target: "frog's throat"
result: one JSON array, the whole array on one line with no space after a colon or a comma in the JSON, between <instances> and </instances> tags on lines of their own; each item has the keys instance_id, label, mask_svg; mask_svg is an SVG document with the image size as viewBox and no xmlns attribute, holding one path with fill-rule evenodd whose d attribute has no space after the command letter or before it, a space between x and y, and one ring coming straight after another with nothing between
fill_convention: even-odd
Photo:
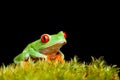
<instances>
[{"instance_id":1,"label":"frog's throat","mask_svg":"<svg viewBox=\"0 0 120 80\"><path fill-rule=\"evenodd\" d=\"M58 51L62 46L66 44L66 42L60 42L62 43L57 43L53 45L39 51L40 53L44 54L48 54L53 55L57 54Z\"/></svg>"}]
</instances>

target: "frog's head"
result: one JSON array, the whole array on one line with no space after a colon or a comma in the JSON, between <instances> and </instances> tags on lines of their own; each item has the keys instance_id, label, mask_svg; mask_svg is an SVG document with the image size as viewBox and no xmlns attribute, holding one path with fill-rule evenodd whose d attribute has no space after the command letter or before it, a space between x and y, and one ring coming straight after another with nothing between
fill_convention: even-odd
<instances>
[{"instance_id":1,"label":"frog's head","mask_svg":"<svg viewBox=\"0 0 120 80\"><path fill-rule=\"evenodd\" d=\"M66 42L66 33L62 31L61 31L56 34L51 35L47 34L43 34L40 39L41 47L40 52L45 54L49 54L47 53L52 54L57 53L60 48L65 44L66 44L67 40Z\"/></svg>"}]
</instances>

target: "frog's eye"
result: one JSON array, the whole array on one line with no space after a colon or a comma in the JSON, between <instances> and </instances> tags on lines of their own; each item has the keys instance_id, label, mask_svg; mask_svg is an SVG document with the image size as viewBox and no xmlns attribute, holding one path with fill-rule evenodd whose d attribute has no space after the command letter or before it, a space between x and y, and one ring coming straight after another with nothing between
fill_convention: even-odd
<instances>
[{"instance_id":1,"label":"frog's eye","mask_svg":"<svg viewBox=\"0 0 120 80\"><path fill-rule=\"evenodd\" d=\"M47 34L43 34L41 37L41 41L44 43L48 42L49 40L49 35Z\"/></svg>"},{"instance_id":2,"label":"frog's eye","mask_svg":"<svg viewBox=\"0 0 120 80\"><path fill-rule=\"evenodd\" d=\"M63 32L64 37L67 38L66 32Z\"/></svg>"}]
</instances>

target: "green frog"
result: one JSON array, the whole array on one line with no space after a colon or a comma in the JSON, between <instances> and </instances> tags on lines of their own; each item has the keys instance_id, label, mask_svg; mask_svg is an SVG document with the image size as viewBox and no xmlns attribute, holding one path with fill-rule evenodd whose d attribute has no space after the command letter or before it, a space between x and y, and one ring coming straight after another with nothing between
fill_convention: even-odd
<instances>
[{"instance_id":1,"label":"green frog","mask_svg":"<svg viewBox=\"0 0 120 80\"><path fill-rule=\"evenodd\" d=\"M41 38L27 45L26 48L21 52L23 53L21 53L15 57L13 61L14 61L15 64L18 64L23 62L27 60L31 57L35 59L36 58L41 58L48 61L53 60L61 62L62 62L66 61L64 59L64 55L60 50L60 49L63 45L67 43L66 38L67 37L65 32L61 31L56 34L51 34L53 35L47 34L46 33L41 35L40 37Z\"/></svg>"}]
</instances>

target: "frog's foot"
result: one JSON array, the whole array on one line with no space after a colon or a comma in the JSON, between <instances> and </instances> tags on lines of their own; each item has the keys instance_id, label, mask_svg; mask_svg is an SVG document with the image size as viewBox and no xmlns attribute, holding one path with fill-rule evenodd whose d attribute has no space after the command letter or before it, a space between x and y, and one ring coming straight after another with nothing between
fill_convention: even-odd
<instances>
[{"instance_id":1,"label":"frog's foot","mask_svg":"<svg viewBox=\"0 0 120 80\"><path fill-rule=\"evenodd\" d=\"M59 52L56 56L55 62L56 61L61 63L65 63L65 60L63 59L61 54Z\"/></svg>"},{"instance_id":2,"label":"frog's foot","mask_svg":"<svg viewBox=\"0 0 120 80\"><path fill-rule=\"evenodd\" d=\"M63 59L61 54L59 53L57 53L57 54L53 56L47 55L48 57L48 61L54 61L56 63L60 63L58 62L62 63L66 63L65 62Z\"/></svg>"}]
</instances>

